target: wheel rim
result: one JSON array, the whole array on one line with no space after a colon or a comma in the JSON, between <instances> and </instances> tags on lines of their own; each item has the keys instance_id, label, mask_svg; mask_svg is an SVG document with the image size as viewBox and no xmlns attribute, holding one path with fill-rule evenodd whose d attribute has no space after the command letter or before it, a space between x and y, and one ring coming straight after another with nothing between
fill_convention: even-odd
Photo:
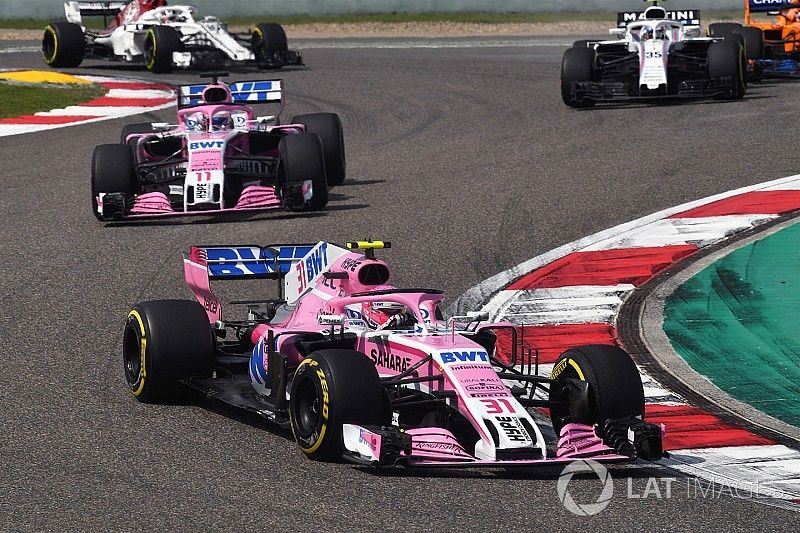
<instances>
[{"instance_id":1,"label":"wheel rim","mask_svg":"<svg viewBox=\"0 0 800 533\"><path fill-rule=\"evenodd\" d=\"M55 60L57 45L57 38L52 28L48 26L45 30L42 45L42 49L45 61L49 64Z\"/></svg>"},{"instance_id":2,"label":"wheel rim","mask_svg":"<svg viewBox=\"0 0 800 533\"><path fill-rule=\"evenodd\" d=\"M151 70L154 65L155 61L155 37L152 31L148 33L145 44L144 52L144 56L146 67Z\"/></svg>"},{"instance_id":3,"label":"wheel rim","mask_svg":"<svg viewBox=\"0 0 800 533\"><path fill-rule=\"evenodd\" d=\"M293 400L294 406L293 413L298 437L305 439L309 439L314 433L319 425L320 417L320 399L316 385L309 377L305 376L296 389Z\"/></svg>"},{"instance_id":4,"label":"wheel rim","mask_svg":"<svg viewBox=\"0 0 800 533\"><path fill-rule=\"evenodd\" d=\"M123 344L123 352L124 368L126 379L130 386L135 386L139 381L141 377L141 339L136 327L129 327L126 332Z\"/></svg>"}]
</instances>

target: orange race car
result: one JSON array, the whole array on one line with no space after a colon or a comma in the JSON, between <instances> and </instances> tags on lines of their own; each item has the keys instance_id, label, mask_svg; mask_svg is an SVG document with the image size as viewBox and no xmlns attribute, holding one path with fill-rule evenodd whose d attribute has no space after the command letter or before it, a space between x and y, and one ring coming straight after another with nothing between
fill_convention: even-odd
<instances>
[{"instance_id":1,"label":"orange race car","mask_svg":"<svg viewBox=\"0 0 800 533\"><path fill-rule=\"evenodd\" d=\"M739 34L745 46L746 54L755 79L763 76L800 78L800 0L744 0L745 9L744 25L737 23L717 23L709 25L709 35L720 37L733 34ZM773 20L767 19L766 15L773 16Z\"/></svg>"}]
</instances>

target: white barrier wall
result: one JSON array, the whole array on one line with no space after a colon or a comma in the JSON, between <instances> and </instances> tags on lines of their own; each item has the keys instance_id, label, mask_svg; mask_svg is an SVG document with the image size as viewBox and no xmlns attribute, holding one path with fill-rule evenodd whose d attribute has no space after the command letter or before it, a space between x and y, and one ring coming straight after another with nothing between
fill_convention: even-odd
<instances>
[{"instance_id":1,"label":"white barrier wall","mask_svg":"<svg viewBox=\"0 0 800 533\"><path fill-rule=\"evenodd\" d=\"M294 15L309 14L320 15L331 14L399 12L524 12L547 11L614 11L644 8L646 4L640 0L192 0L169 0L170 5L187 4L196 5L202 13L213 14L221 17L242 16ZM46 19L63 17L63 0L0 0L0 19L18 19L23 18ZM671 9L691 8L703 10L714 9L739 9L743 7L743 0L671 0L665 4Z\"/></svg>"}]
</instances>

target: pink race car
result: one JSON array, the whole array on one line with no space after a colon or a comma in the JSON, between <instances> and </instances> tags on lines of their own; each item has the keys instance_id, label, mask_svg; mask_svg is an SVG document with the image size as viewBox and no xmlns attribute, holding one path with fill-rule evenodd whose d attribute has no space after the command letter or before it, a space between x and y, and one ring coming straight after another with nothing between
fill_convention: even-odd
<instances>
[{"instance_id":1,"label":"pink race car","mask_svg":"<svg viewBox=\"0 0 800 533\"><path fill-rule=\"evenodd\" d=\"M340 184L345 178L346 170L343 133L340 119L335 113L319 113L294 116L289 124L280 124L280 115L283 105L283 82L279 80L223 83L216 78L227 73L212 73L213 83L179 86L177 124L151 123L126 125L122 130L119 144L104 144L96 147L93 155L91 184L93 213L99 220L118 220L126 218L200 214L211 214L228 210L238 211L283 208L295 210L320 210L328 203L328 187ZM274 115L256 116L251 104L279 104Z\"/></svg>"},{"instance_id":2,"label":"pink race car","mask_svg":"<svg viewBox=\"0 0 800 533\"><path fill-rule=\"evenodd\" d=\"M557 464L584 457L609 463L662 457L662 428L644 421L643 387L634 362L622 349L597 345L572 348L559 357L549 377L538 376L530 357L524 365L515 350L505 364L493 356L497 331L507 330L516 341L514 326L509 323L489 323L481 312L444 320L438 307L444 298L440 290L397 288L389 284L390 271L386 263L375 258L374 250L390 246L382 241L361 241L342 247L322 241L315 245L223 246L192 247L184 260L185 278L197 301L163 300L138 303L129 313L124 332L123 352L126 381L138 401L153 402L173 399L184 384L210 397L250 411L291 429L302 451L311 459L336 460L341 458L364 465L421 467L530 466ZM246 320L223 320L221 304L210 287L210 279L277 279L281 294L275 299L240 302L248 307ZM553 430L549 446L541 427L542 412L527 408L548 408Z\"/></svg>"}]
</instances>

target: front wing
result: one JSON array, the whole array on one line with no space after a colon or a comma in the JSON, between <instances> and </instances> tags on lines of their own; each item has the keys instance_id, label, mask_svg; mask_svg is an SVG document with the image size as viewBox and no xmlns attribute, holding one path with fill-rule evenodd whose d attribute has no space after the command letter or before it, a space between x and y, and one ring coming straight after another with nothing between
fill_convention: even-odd
<instances>
[{"instance_id":1,"label":"front wing","mask_svg":"<svg viewBox=\"0 0 800 533\"><path fill-rule=\"evenodd\" d=\"M603 103L647 101L669 99L692 99L707 98L727 94L732 90L733 82L732 78L721 78L713 81L705 80L688 80L680 82L674 92L665 92L660 94L653 92L643 93L630 89L630 85L623 82L610 81L590 82L573 82L570 86L570 93L577 101L591 101Z\"/></svg>"},{"instance_id":2,"label":"front wing","mask_svg":"<svg viewBox=\"0 0 800 533\"><path fill-rule=\"evenodd\" d=\"M630 462L636 460L637 453L623 454L605 444L602 438L598 436L594 427L581 424L569 424L563 428L554 457L544 457L532 450L527 456L505 457L494 459L478 458L468 453L448 430L440 428L421 428L404 430L394 427L365 427L353 424L343 424L343 438L346 451L343 458L351 462L365 466L382 467L400 466L418 468L526 467L537 467L566 464L578 459L590 459L595 461L609 463ZM664 428L643 423L637 432L637 438L653 443L657 440L659 449Z\"/></svg>"}]
</instances>

